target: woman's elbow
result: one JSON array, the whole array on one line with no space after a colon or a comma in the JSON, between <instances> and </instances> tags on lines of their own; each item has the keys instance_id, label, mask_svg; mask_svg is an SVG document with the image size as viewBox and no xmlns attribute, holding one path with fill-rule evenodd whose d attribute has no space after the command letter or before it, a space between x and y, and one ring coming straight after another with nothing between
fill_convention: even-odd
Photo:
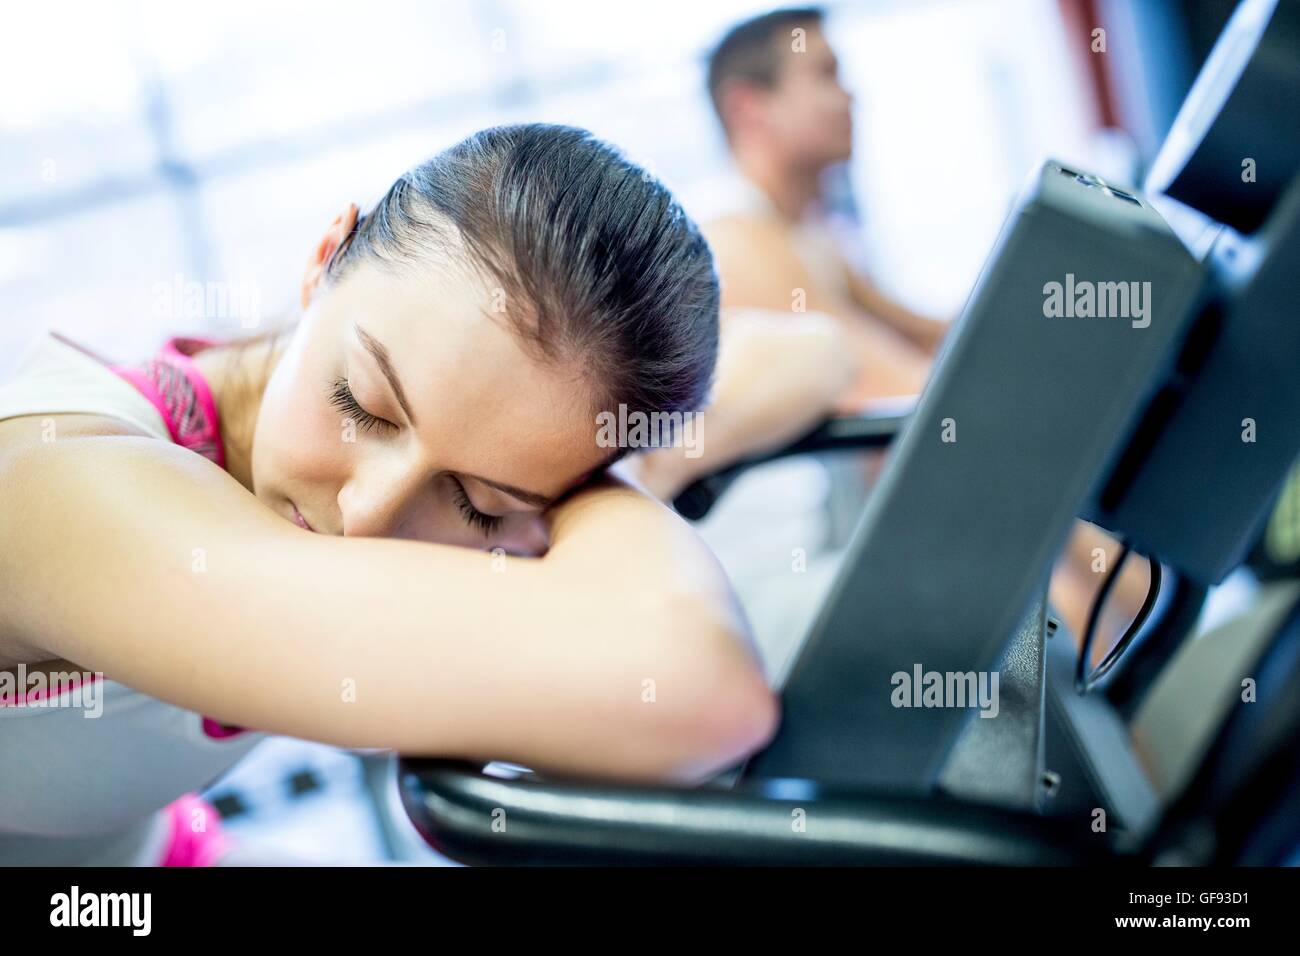
<instances>
[{"instance_id":1,"label":"woman's elbow","mask_svg":"<svg viewBox=\"0 0 1300 956\"><path fill-rule=\"evenodd\" d=\"M693 664L690 679L693 688L682 696L681 705L665 714L666 720L660 729L667 746L659 772L665 781L690 784L699 783L737 763L766 745L775 735L780 719L779 696L769 687L759 663L735 635L727 634L720 643L725 644L710 665Z\"/></svg>"},{"instance_id":2,"label":"woman's elbow","mask_svg":"<svg viewBox=\"0 0 1300 956\"><path fill-rule=\"evenodd\" d=\"M779 696L768 686L761 673L738 673L707 707L707 712L701 716L700 725L708 729L701 735L707 744L700 752L696 762L684 764L681 780L688 783L700 782L733 765L766 746L774 737L780 722Z\"/></svg>"}]
</instances>

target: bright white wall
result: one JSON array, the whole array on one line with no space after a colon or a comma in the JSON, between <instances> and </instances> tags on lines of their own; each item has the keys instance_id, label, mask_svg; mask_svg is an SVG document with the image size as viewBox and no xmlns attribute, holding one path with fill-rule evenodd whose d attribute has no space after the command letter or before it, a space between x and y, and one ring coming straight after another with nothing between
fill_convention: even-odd
<instances>
[{"instance_id":1,"label":"bright white wall","mask_svg":"<svg viewBox=\"0 0 1300 956\"><path fill-rule=\"evenodd\" d=\"M362 4L232 2L199 7L153 0L122 5L52 0L6 11L6 55L0 62L0 316L0 375L20 345L41 329L56 328L124 361L147 352L167 333L238 331L238 317L169 314L158 306L157 284L180 280L256 286L263 314L290 308L308 249L346 201L371 202L405 168L477 127L524 119L580 124L621 145L686 197L697 194L724 170L724 152L702 89L702 55L730 22L767 7L749 0L663 0L647 3L376 0ZM897 0L832 3L831 33L859 102L857 154L851 171L864 223L862 255L880 282L920 307L944 313L959 308L1013 194L1037 158L1051 152L1087 165L1087 111L1066 58L1055 0ZM158 169L161 154L194 176L192 189L176 189Z\"/></svg>"}]
</instances>

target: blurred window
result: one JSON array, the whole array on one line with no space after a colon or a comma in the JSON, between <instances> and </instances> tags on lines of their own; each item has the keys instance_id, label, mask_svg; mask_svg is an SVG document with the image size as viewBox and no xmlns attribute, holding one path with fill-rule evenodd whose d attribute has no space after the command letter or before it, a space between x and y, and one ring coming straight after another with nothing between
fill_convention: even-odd
<instances>
[{"instance_id":1,"label":"blurred window","mask_svg":"<svg viewBox=\"0 0 1300 956\"><path fill-rule=\"evenodd\" d=\"M363 4L229 2L198 7L152 0L118 5L54 0L6 10L6 53L0 64L0 302L0 375L7 371L20 345L43 328L57 328L122 361L173 333L239 334L240 315L178 316L160 307L160 288L178 282L256 283L264 319L292 307L304 260L323 228L347 202L372 203L401 171L475 129L502 122L541 120L581 125L622 147L689 201L727 172L726 154L703 90L703 55L730 23L768 7L748 0L665 0L646 6L587 0L553 3L494 0L380 0ZM1057 5L1049 0L831 1L830 33L859 102L857 153L850 172L864 229L861 256L882 284L924 308L956 311L1022 178L1044 152L1082 163L1090 119L1065 58Z\"/></svg>"}]
</instances>

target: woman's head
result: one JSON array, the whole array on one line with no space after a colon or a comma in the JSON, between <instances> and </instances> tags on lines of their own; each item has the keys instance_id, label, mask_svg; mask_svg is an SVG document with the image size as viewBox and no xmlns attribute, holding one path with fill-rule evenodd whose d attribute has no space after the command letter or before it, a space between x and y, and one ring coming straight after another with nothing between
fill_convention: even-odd
<instances>
[{"instance_id":1,"label":"woman's head","mask_svg":"<svg viewBox=\"0 0 1300 956\"><path fill-rule=\"evenodd\" d=\"M581 129L527 124L479 132L402 176L367 216L350 207L335 220L311 257L303 285L304 314L262 397L252 444L252 482L257 496L286 518L297 508L319 533L407 538L532 552L541 545L539 514L547 505L627 450L603 447L596 439L600 411L683 412L699 409L707 395L718 349L718 285L710 251L698 231L660 183Z\"/></svg>"}]
</instances>

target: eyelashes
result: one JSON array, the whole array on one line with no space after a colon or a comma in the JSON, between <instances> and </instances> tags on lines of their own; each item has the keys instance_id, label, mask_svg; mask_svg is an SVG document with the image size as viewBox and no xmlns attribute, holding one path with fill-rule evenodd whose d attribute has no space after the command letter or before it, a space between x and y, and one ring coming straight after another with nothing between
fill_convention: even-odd
<instances>
[{"instance_id":1,"label":"eyelashes","mask_svg":"<svg viewBox=\"0 0 1300 956\"><path fill-rule=\"evenodd\" d=\"M397 426L368 412L359 405L346 379L340 378L334 381L330 389L330 403L355 421L365 431L375 428L384 428L396 430Z\"/></svg>"},{"instance_id":2,"label":"eyelashes","mask_svg":"<svg viewBox=\"0 0 1300 956\"><path fill-rule=\"evenodd\" d=\"M478 529L486 536L490 536L500 529L503 520L503 516L488 515L475 508L469 498L463 485L459 480L452 476L456 486L454 494L457 505L468 524Z\"/></svg>"},{"instance_id":3,"label":"eyelashes","mask_svg":"<svg viewBox=\"0 0 1300 956\"><path fill-rule=\"evenodd\" d=\"M346 379L340 378L334 381L329 389L330 403L359 424L364 432L374 428L397 430L397 425L371 414L359 405ZM503 516L489 515L478 510L469 499L467 492L460 480L451 475L455 485L454 500L465 521L472 527L477 529L487 538L499 530L504 520Z\"/></svg>"}]
</instances>

